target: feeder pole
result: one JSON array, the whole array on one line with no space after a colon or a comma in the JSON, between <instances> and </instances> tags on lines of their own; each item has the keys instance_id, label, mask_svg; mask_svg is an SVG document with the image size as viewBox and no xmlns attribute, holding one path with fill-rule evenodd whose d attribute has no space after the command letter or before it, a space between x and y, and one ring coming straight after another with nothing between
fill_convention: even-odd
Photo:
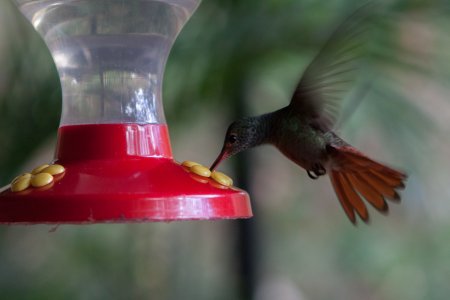
<instances>
[{"instance_id":1,"label":"feeder pole","mask_svg":"<svg viewBox=\"0 0 450 300\"><path fill-rule=\"evenodd\" d=\"M257 275L257 268L260 256L258 244L260 228L257 216L258 207L256 199L252 198L252 207L253 213L256 217L236 221L236 229L238 233L237 237L236 252L238 266L239 280L239 299L254 299L254 296L258 280ZM246 101L245 93L247 80L246 74L241 74L240 80L235 77L232 80L235 87L230 92L233 106L231 112L233 120L249 115L249 110ZM248 152L243 152L235 157L233 168L236 175L237 185L252 195L251 173L253 162L249 157Z\"/></svg>"}]
</instances>

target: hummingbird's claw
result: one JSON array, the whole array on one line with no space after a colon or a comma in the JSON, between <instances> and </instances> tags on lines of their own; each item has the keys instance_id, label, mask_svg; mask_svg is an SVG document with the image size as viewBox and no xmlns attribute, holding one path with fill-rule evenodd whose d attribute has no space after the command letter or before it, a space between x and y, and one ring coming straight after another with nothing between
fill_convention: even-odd
<instances>
[{"instance_id":1,"label":"hummingbird's claw","mask_svg":"<svg viewBox=\"0 0 450 300\"><path fill-rule=\"evenodd\" d=\"M320 177L316 175L314 171L307 170L307 173L310 178L314 180L318 179Z\"/></svg>"},{"instance_id":2,"label":"hummingbird's claw","mask_svg":"<svg viewBox=\"0 0 450 300\"><path fill-rule=\"evenodd\" d=\"M314 180L318 179L321 175L322 176L326 174L326 169L320 164L315 164L312 170L307 170L307 173L310 178Z\"/></svg>"}]
</instances>

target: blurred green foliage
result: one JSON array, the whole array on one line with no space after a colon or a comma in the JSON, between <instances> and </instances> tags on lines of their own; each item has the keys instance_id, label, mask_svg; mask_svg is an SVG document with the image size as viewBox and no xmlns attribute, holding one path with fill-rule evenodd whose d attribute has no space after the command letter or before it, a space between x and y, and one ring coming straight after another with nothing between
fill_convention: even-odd
<instances>
[{"instance_id":1,"label":"blurred green foliage","mask_svg":"<svg viewBox=\"0 0 450 300\"><path fill-rule=\"evenodd\" d=\"M343 124L341 135L353 144L378 159L407 170L410 176L401 206L393 206L389 217L373 214L372 225L353 228L345 218L327 181L311 182L302 171L268 147L252 151L251 186L259 208L256 216L262 228L259 236L258 277L255 299L447 299L450 292L448 281L450 270L450 201L450 161L447 150L450 145L449 99L450 66L449 45L450 13L448 1L387 1L380 1L371 28L365 80L370 80L373 88ZM319 1L309 0L223 0L203 2L174 45L165 73L164 102L176 157L198 160L213 159L219 149L227 123L238 114L259 114L286 105L302 71L337 24L362 4L358 1L342 0ZM0 289L4 299L239 299L235 232L229 221L158 224L63 226L54 230L47 226L0 228ZM0 182L6 184L41 147L56 135L61 105L58 77L49 53L42 41L10 1L2 1L0 5Z\"/></svg>"},{"instance_id":2,"label":"blurred green foliage","mask_svg":"<svg viewBox=\"0 0 450 300\"><path fill-rule=\"evenodd\" d=\"M31 25L19 13L13 4L7 0L1 3L0 14L0 19L2 23L2 29L0 47L0 61L2 68L0 75L2 82L0 86L0 138L2 145L0 152L0 183L5 184L10 178L12 172L17 171L20 166L36 148L51 135L55 135L61 109L61 103L59 81L51 56L41 38L36 34Z\"/></svg>"}]
</instances>

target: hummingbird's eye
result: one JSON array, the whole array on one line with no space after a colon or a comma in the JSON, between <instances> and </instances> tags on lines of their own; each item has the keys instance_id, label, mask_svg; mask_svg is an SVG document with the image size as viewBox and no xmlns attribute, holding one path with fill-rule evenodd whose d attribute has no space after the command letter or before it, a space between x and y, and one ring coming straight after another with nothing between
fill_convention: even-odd
<instances>
[{"instance_id":1,"label":"hummingbird's eye","mask_svg":"<svg viewBox=\"0 0 450 300\"><path fill-rule=\"evenodd\" d=\"M233 134L229 135L228 139L228 143L233 144L237 141L237 136L236 134Z\"/></svg>"}]
</instances>

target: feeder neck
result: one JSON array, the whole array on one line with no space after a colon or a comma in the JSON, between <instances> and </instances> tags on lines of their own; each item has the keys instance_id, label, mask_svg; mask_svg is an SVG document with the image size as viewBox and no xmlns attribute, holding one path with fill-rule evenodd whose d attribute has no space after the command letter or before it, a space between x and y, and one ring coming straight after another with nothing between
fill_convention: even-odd
<instances>
[{"instance_id":1,"label":"feeder neck","mask_svg":"<svg viewBox=\"0 0 450 300\"><path fill-rule=\"evenodd\" d=\"M58 137L58 142L55 156L58 161L93 160L116 160L131 159L139 157L156 157L172 159L172 154L168 129L165 124L148 124L144 125L136 124L93 124L89 125L75 125L63 126L59 128Z\"/></svg>"}]
</instances>

